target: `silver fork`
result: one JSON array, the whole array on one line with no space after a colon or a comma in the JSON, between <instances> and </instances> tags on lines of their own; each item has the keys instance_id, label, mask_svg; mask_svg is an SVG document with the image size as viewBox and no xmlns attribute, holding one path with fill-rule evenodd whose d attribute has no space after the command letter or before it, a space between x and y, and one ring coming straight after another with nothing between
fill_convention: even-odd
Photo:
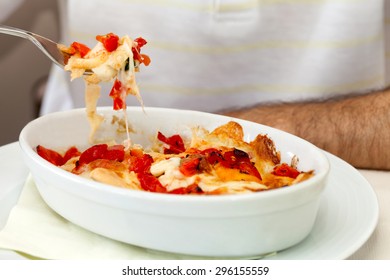
<instances>
[{"instance_id":1,"label":"silver fork","mask_svg":"<svg viewBox=\"0 0 390 280\"><path fill-rule=\"evenodd\" d=\"M21 37L30 40L34 44L47 56L51 59L54 63L63 68L65 64L66 59L68 58L66 54L62 52L58 49L58 44L49 39L46 38L31 32L20 29L13 27L2 25L0 25L0 33Z\"/></svg>"},{"instance_id":2,"label":"silver fork","mask_svg":"<svg viewBox=\"0 0 390 280\"><path fill-rule=\"evenodd\" d=\"M58 49L58 44L55 42L49 39L28 31L17 28L4 25L0 25L0 33L16 36L30 40L33 44L37 46L47 57L51 59L54 63L63 69L69 57L69 55L63 52ZM84 73L88 75L91 74L90 70Z\"/></svg>"}]
</instances>

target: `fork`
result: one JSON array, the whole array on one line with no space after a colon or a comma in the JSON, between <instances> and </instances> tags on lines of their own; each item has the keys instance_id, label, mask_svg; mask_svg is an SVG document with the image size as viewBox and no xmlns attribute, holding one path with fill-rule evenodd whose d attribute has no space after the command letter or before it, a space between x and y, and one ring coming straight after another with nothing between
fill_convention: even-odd
<instances>
[{"instance_id":1,"label":"fork","mask_svg":"<svg viewBox=\"0 0 390 280\"><path fill-rule=\"evenodd\" d=\"M49 39L31 32L17 28L4 25L0 25L0 33L21 37L29 40L35 45L50 59L57 65L64 69L66 63L70 56L63 52L58 49L58 44L55 42ZM86 76L87 75L91 74L90 70L85 72Z\"/></svg>"}]
</instances>

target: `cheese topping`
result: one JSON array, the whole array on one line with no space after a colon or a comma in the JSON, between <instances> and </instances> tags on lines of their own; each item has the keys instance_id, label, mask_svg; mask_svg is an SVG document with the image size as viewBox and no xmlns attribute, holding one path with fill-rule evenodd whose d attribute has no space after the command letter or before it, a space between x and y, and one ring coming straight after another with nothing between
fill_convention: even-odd
<instances>
[{"instance_id":1,"label":"cheese topping","mask_svg":"<svg viewBox=\"0 0 390 280\"><path fill-rule=\"evenodd\" d=\"M258 135L252 142L244 142L242 128L238 123L230 122L210 132L204 129L193 129L193 137L184 141L179 134L168 137L158 132L152 150L147 152L140 145L133 145L127 150L123 145L111 144L101 144L95 145L82 152L75 152L72 148L63 155L58 154L53 158L55 151L46 152L43 147L36 148L39 154L60 167L75 174L100 182L114 186L153 192L181 194L202 194L207 195L249 193L290 186L313 177L314 171L303 172L298 170L298 162L297 157L293 157L290 164L280 162L280 153L276 149L272 140L265 135ZM72 155L66 155L72 151Z\"/></svg>"},{"instance_id":2,"label":"cheese topping","mask_svg":"<svg viewBox=\"0 0 390 280\"><path fill-rule=\"evenodd\" d=\"M193 176L189 177L185 176L181 173L179 169L181 158L177 157L173 157L166 160L162 160L156 163L152 164L150 171L153 176L158 177L159 182L164 186L166 186L167 192L172 191L179 188L185 188L195 183L198 176Z\"/></svg>"}]
</instances>

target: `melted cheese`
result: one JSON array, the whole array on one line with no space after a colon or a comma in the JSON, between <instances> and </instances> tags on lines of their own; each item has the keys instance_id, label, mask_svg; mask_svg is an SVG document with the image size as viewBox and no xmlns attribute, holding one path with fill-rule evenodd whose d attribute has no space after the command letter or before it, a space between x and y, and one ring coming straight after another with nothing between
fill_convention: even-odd
<instances>
[{"instance_id":1,"label":"melted cheese","mask_svg":"<svg viewBox=\"0 0 390 280\"><path fill-rule=\"evenodd\" d=\"M86 70L91 70L93 74L84 76L86 82L85 99L88 120L90 124L91 130L89 139L91 143L95 142L94 136L96 132L103 120L103 116L97 114L96 109L97 101L100 96L100 88L99 83L104 82L108 82L117 79L122 83L123 99L129 94L134 95L143 107L143 103L135 77L135 72L138 71L138 62L136 68L133 56L132 48L136 46L135 42L127 36L125 36L119 39L117 49L109 53L104 47L102 43L98 42L93 49L86 54L83 59L79 55L71 56L64 69L71 72L71 80L83 76ZM124 109L124 116L126 124L127 136L126 146L129 147L131 142L128 132L128 124L127 115ZM64 45L59 48L65 50Z\"/></svg>"},{"instance_id":2,"label":"melted cheese","mask_svg":"<svg viewBox=\"0 0 390 280\"><path fill-rule=\"evenodd\" d=\"M202 176L200 181L198 185L204 192L208 193L212 193L218 191L216 190L221 190L221 193L235 193L248 192L259 191L268 189L268 187L264 185L257 182L251 181L224 181L216 180L216 178L212 176Z\"/></svg>"},{"instance_id":3,"label":"melted cheese","mask_svg":"<svg viewBox=\"0 0 390 280\"><path fill-rule=\"evenodd\" d=\"M136 174L133 172L123 172L119 173L105 168L96 168L88 172L84 172L84 176L99 182L114 186L121 187L129 188L130 189L141 190L138 181Z\"/></svg>"},{"instance_id":4,"label":"melted cheese","mask_svg":"<svg viewBox=\"0 0 390 280\"><path fill-rule=\"evenodd\" d=\"M153 176L158 177L159 182L165 187L166 187L167 191L172 191L179 188L185 188L193 184L197 181L198 176L193 176L187 177L182 174L179 169L181 159L178 157L172 157L166 160L162 160L153 164L152 165L150 171Z\"/></svg>"}]
</instances>

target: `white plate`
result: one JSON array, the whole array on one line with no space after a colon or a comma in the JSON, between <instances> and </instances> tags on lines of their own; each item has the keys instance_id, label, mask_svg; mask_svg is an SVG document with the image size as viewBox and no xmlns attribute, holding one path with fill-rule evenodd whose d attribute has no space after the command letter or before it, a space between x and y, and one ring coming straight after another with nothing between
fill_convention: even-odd
<instances>
[{"instance_id":1,"label":"white plate","mask_svg":"<svg viewBox=\"0 0 390 280\"><path fill-rule=\"evenodd\" d=\"M22 159L21 151L17 142L0 147L0 230L4 227L7 221L11 208L16 204L29 171L25 165ZM23 259L20 255L12 251L4 250L0 250L0 259Z\"/></svg>"},{"instance_id":2,"label":"white plate","mask_svg":"<svg viewBox=\"0 0 390 280\"><path fill-rule=\"evenodd\" d=\"M367 180L354 168L337 157L327 153L331 164L331 170L327 186L324 191L316 222L312 231L306 239L297 245L267 258L268 259L343 259L347 258L360 248L367 240L375 229L378 221L379 209L376 195ZM0 147L0 229L5 225L11 207L16 203L28 171L20 156L20 149L18 143L14 143ZM0 250L0 259L23 259L17 253L5 250Z\"/></svg>"}]
</instances>

